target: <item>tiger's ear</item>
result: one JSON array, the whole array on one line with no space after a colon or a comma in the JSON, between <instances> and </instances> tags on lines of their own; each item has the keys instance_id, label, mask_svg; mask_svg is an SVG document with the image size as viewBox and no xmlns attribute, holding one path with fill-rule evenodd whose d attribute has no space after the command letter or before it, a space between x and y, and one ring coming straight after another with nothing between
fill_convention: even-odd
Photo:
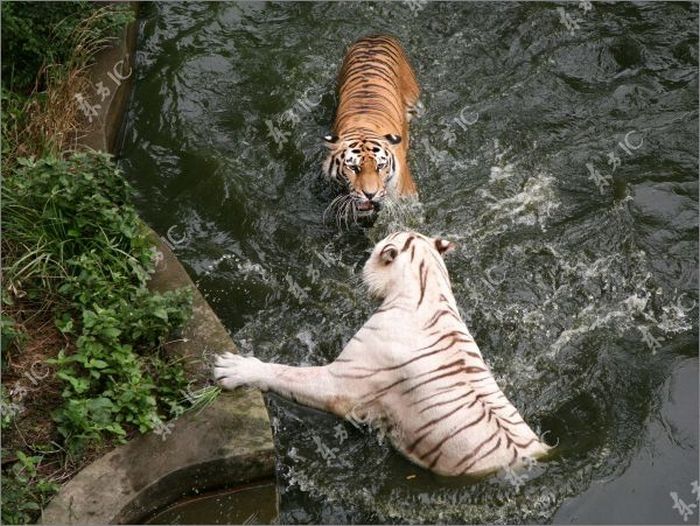
<instances>
[{"instance_id":1,"label":"tiger's ear","mask_svg":"<svg viewBox=\"0 0 700 526\"><path fill-rule=\"evenodd\" d=\"M332 134L328 134L323 137L323 139L327 146L331 146L336 143L339 139L340 138L336 135Z\"/></svg>"},{"instance_id":2,"label":"tiger's ear","mask_svg":"<svg viewBox=\"0 0 700 526\"><path fill-rule=\"evenodd\" d=\"M387 134L383 136L392 144L395 145L400 143L402 139L401 136L394 134Z\"/></svg>"},{"instance_id":3,"label":"tiger's ear","mask_svg":"<svg viewBox=\"0 0 700 526\"><path fill-rule=\"evenodd\" d=\"M447 240L441 239L434 239L435 243L435 247L438 252L442 255L444 255L454 250L457 247L454 243Z\"/></svg>"},{"instance_id":4,"label":"tiger's ear","mask_svg":"<svg viewBox=\"0 0 700 526\"><path fill-rule=\"evenodd\" d=\"M398 250L392 245L391 245L384 248L380 254L380 258L384 263L385 265L389 265L395 259L398 254Z\"/></svg>"}]
</instances>

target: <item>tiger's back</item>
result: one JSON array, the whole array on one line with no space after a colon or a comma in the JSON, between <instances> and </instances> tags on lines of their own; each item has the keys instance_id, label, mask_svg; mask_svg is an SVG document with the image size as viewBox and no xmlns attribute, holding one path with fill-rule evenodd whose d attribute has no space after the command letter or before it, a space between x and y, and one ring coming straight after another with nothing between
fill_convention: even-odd
<instances>
[{"instance_id":1,"label":"tiger's back","mask_svg":"<svg viewBox=\"0 0 700 526\"><path fill-rule=\"evenodd\" d=\"M418 100L420 92L415 75L404 50L396 38L389 36L377 35L361 38L350 47L345 57L338 79L339 91L339 102L334 128L336 133L357 127L370 127L380 135L399 132L402 136L403 149L408 149L408 122Z\"/></svg>"}]
</instances>

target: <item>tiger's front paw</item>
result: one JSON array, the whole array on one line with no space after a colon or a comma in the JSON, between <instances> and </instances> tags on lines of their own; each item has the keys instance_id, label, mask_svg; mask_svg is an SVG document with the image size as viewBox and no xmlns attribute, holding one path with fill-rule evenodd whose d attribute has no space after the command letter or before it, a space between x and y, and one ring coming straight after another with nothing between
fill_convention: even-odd
<instances>
[{"instance_id":1,"label":"tiger's front paw","mask_svg":"<svg viewBox=\"0 0 700 526\"><path fill-rule=\"evenodd\" d=\"M256 358L250 357L245 357L228 352L217 357L214 369L214 377L217 383L226 389L233 389L239 386L246 385L258 386L261 376L262 362Z\"/></svg>"}]
</instances>

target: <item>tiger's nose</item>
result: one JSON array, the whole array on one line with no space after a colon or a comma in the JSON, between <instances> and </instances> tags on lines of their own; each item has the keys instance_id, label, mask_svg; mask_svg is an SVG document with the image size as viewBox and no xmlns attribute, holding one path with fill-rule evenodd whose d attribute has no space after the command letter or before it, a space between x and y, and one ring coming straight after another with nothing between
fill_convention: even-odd
<instances>
[{"instance_id":1,"label":"tiger's nose","mask_svg":"<svg viewBox=\"0 0 700 526\"><path fill-rule=\"evenodd\" d=\"M376 192L371 192L363 191L363 193L368 200L371 200L376 194Z\"/></svg>"}]
</instances>

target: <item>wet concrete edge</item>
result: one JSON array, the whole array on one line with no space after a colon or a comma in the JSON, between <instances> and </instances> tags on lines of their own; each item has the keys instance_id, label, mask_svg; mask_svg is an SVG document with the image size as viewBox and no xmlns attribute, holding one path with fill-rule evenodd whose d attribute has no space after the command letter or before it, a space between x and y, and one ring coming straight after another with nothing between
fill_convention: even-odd
<instances>
[{"instance_id":1,"label":"wet concrete edge","mask_svg":"<svg viewBox=\"0 0 700 526\"><path fill-rule=\"evenodd\" d=\"M232 393L224 393L210 406L198 413L185 414L156 433L141 435L114 449L84 468L59 491L42 513L40 524L107 524L139 522L195 490L200 493L232 485L275 476L275 456L269 417L261 393L253 389L240 389ZM228 332L192 281L165 241L148 227L157 251L162 255L149 285L153 291L166 291L188 286L193 292L193 313L180 338L168 345L168 351L186 360L186 368L196 378L208 373L207 357L223 351L238 352ZM123 121L131 86L131 77L116 85L114 67L121 60L125 61L117 72L126 75L134 63L138 26L134 21L113 45L98 54L89 74L94 84L101 81L112 91L101 103L100 113L86 135L78 142L83 146L112 153Z\"/></svg>"}]
</instances>

